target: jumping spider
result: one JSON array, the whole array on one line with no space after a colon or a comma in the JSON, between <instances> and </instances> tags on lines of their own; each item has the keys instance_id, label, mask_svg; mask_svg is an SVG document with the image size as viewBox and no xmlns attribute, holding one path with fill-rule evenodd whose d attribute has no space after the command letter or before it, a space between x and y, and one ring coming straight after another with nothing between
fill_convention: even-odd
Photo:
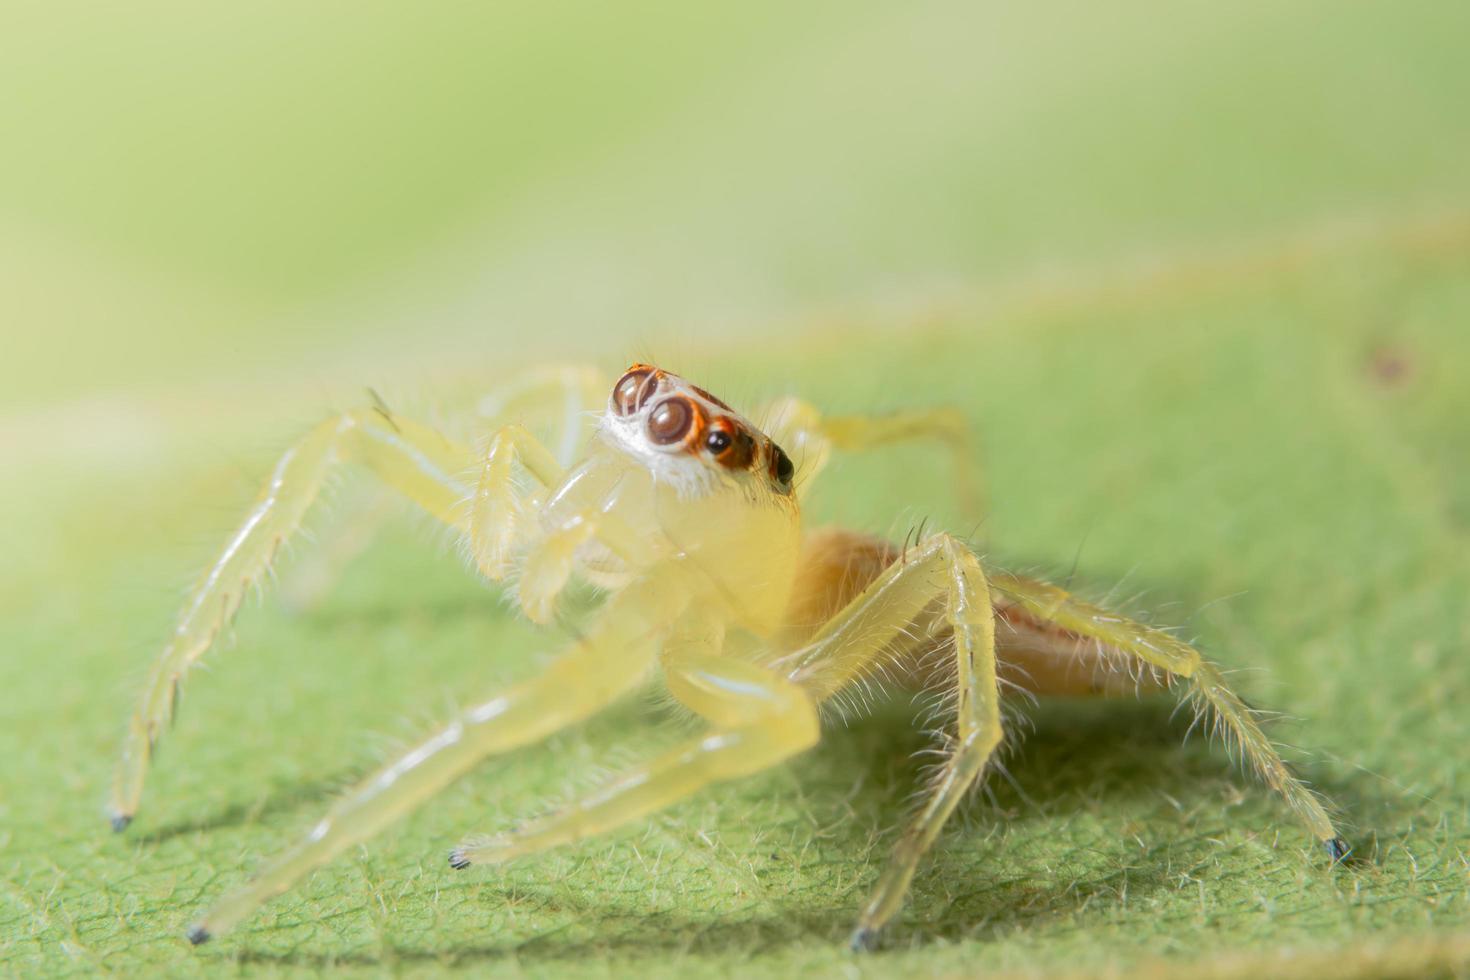
<instances>
[{"instance_id":1,"label":"jumping spider","mask_svg":"<svg viewBox=\"0 0 1470 980\"><path fill-rule=\"evenodd\" d=\"M579 460L564 462L519 424L498 428L482 453L378 406L343 414L319 424L281 458L256 504L192 594L132 716L113 789L109 814L118 831L134 818L155 742L174 714L182 675L209 648L302 521L331 470L348 460L359 463L462 536L479 570L496 581L515 573L517 602L529 620L546 624L572 578L591 582L609 593L589 625L545 672L474 705L345 794L298 844L208 910L187 933L195 944L226 931L309 872L423 804L486 757L530 745L601 710L659 666L671 696L708 724L708 732L622 775L583 800L495 836L469 840L449 853L453 868L497 863L620 827L714 784L766 770L818 743L824 703L876 675L948 689L954 718L940 773L858 916L851 946L868 949L900 908L918 863L1002 742L1002 685L1042 694L1108 694L1177 685L1201 707L1338 861L1348 852L1320 801L1289 769L1219 670L1175 636L1087 603L1040 580L987 570L966 542L935 532L901 548L866 534L834 528L802 531L799 502L834 449L858 450L909 438L939 438L963 455L964 421L945 410L880 417L825 417L805 402L784 398L767 407L765 432L705 390L652 365L635 364L613 385L605 412ZM586 375L559 371L548 384L574 389Z\"/></svg>"}]
</instances>

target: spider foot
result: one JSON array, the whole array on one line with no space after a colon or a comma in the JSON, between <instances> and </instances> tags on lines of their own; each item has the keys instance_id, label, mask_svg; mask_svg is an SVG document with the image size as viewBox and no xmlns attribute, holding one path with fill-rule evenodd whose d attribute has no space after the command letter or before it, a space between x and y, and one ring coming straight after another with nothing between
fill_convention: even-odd
<instances>
[{"instance_id":1,"label":"spider foot","mask_svg":"<svg viewBox=\"0 0 1470 980\"><path fill-rule=\"evenodd\" d=\"M852 934L849 941L849 950L854 953L868 953L876 950L879 942L879 931L868 927L864 926L856 929Z\"/></svg>"},{"instance_id":2,"label":"spider foot","mask_svg":"<svg viewBox=\"0 0 1470 980\"><path fill-rule=\"evenodd\" d=\"M109 820L112 830L117 833L124 831L130 824L134 818L129 814L115 813L110 816Z\"/></svg>"},{"instance_id":3,"label":"spider foot","mask_svg":"<svg viewBox=\"0 0 1470 980\"><path fill-rule=\"evenodd\" d=\"M187 934L187 938L191 945L197 946L206 942L211 938L211 934L206 928L201 925L196 925L189 930Z\"/></svg>"},{"instance_id":4,"label":"spider foot","mask_svg":"<svg viewBox=\"0 0 1470 980\"><path fill-rule=\"evenodd\" d=\"M1352 847L1341 837L1335 837L1324 841L1323 845L1327 851L1334 865L1342 863L1352 854Z\"/></svg>"},{"instance_id":5,"label":"spider foot","mask_svg":"<svg viewBox=\"0 0 1470 980\"><path fill-rule=\"evenodd\" d=\"M471 862L462 848L456 847L450 851L448 859L450 866L457 870L463 870L471 866Z\"/></svg>"}]
</instances>

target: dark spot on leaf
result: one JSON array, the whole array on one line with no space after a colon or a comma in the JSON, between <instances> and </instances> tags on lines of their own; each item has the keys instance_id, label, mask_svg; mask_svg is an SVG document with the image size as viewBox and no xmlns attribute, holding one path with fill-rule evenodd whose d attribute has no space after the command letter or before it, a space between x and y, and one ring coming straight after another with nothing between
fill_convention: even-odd
<instances>
[{"instance_id":1,"label":"dark spot on leaf","mask_svg":"<svg viewBox=\"0 0 1470 980\"><path fill-rule=\"evenodd\" d=\"M1367 361L1367 373L1371 381L1384 388L1393 389L1401 388L1412 382L1417 372L1417 364L1411 353L1405 348L1387 344L1381 344L1370 350Z\"/></svg>"}]
</instances>

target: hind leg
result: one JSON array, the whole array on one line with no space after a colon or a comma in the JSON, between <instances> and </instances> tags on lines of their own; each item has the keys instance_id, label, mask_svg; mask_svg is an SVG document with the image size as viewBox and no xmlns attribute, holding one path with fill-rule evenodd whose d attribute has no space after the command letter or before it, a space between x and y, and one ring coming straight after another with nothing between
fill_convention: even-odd
<instances>
[{"instance_id":1,"label":"hind leg","mask_svg":"<svg viewBox=\"0 0 1470 980\"><path fill-rule=\"evenodd\" d=\"M1279 793L1336 862L1348 855L1349 847L1338 834L1319 797L1291 770L1260 726L1254 712L1227 683L1219 668L1205 660L1197 650L1170 634L1077 599L1056 586L1031 578L994 573L990 578L1004 617L1019 617L1030 624L1060 630L1081 642L1096 642L1107 656L1134 660L1184 685L1189 696L1215 718L1217 728L1270 787Z\"/></svg>"}]
</instances>

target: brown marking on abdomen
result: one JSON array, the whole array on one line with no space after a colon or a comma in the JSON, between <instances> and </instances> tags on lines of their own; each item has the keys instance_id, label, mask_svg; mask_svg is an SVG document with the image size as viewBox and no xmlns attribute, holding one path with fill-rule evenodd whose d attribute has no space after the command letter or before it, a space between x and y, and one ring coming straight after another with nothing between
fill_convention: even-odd
<instances>
[{"instance_id":1,"label":"brown marking on abdomen","mask_svg":"<svg viewBox=\"0 0 1470 980\"><path fill-rule=\"evenodd\" d=\"M1108 696L1163 689L1165 679L1132 658L1028 614L1017 604L1006 602L999 592L992 592L996 615L997 676L1001 680L1038 696ZM779 641L791 649L801 645L902 555L898 547L877 537L832 527L809 533L802 542L795 585ZM935 600L910 631L920 641L901 644L893 649L888 676L905 687L927 689L953 681L953 659L934 655L938 643L949 644L949 633L941 627L942 600Z\"/></svg>"},{"instance_id":2,"label":"brown marking on abdomen","mask_svg":"<svg viewBox=\"0 0 1470 980\"><path fill-rule=\"evenodd\" d=\"M996 607L998 676L1036 695L1073 696L1108 696L1163 689L1164 680L1136 659L1027 614L1018 604Z\"/></svg>"}]
</instances>

